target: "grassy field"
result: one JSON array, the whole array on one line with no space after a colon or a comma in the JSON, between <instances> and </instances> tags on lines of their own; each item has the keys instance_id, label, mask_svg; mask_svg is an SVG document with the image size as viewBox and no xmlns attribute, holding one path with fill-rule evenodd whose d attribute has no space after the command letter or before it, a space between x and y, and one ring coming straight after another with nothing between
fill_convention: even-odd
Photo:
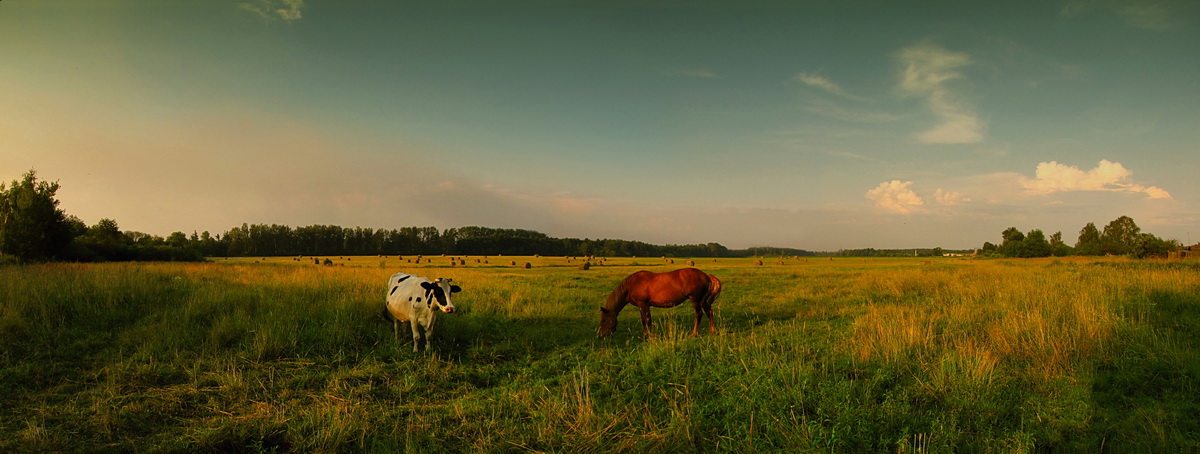
<instances>
[{"instance_id":1,"label":"grassy field","mask_svg":"<svg viewBox=\"0 0 1200 454\"><path fill-rule=\"evenodd\" d=\"M643 341L635 309L625 312L613 338L595 340L599 306L618 281L639 268L662 271L685 266L685 259L617 258L585 271L559 257L467 257L453 266L445 256L418 265L391 257L330 257L335 266L314 266L312 258L229 259L200 264L57 264L0 268L0 451L441 452L1027 452L1051 450L1098 452L1175 452L1200 450L1200 262L1135 261L1122 259L1000 260L931 259L765 259L762 267L747 259L696 259L697 267L722 278L724 291L714 306L720 334L691 338L691 307L655 311L656 337ZM398 271L453 279L465 289L453 299L459 312L441 317L431 351L413 354L406 335L397 343L380 315L387 276Z\"/></svg>"}]
</instances>

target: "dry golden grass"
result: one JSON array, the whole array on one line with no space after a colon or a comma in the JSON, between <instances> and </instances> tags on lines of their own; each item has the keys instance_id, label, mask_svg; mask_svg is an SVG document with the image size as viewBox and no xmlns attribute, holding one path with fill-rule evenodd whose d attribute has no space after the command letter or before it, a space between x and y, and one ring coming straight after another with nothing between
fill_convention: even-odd
<instances>
[{"instance_id":1,"label":"dry golden grass","mask_svg":"<svg viewBox=\"0 0 1200 454\"><path fill-rule=\"evenodd\" d=\"M765 451L1028 452L1040 449L1095 450L1102 445L1149 451L1197 447L1196 378L1199 274L1194 265L1117 259L1005 260L908 259L768 260L760 267L750 259L697 260L700 267L722 278L724 291L715 306L720 334L691 337L692 309L654 310L655 336L643 341L635 312L624 313L614 337L596 342L597 309L617 281L637 269L671 270L661 258L611 259L586 271L560 257L490 257L489 264L438 257L419 265L383 257L344 257L328 267L290 258L220 260L204 264L119 264L0 267L0 333L4 341L0 448L33 450L400 451ZM460 311L441 319L432 351L414 356L379 318L387 276L398 271L453 279L465 289L453 299Z\"/></svg>"}]
</instances>

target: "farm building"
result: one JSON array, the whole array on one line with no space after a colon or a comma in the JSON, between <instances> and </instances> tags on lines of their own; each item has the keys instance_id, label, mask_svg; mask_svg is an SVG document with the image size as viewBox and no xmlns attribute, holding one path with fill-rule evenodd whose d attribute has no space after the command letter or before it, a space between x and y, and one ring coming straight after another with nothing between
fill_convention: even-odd
<instances>
[{"instance_id":1,"label":"farm building","mask_svg":"<svg viewBox=\"0 0 1200 454\"><path fill-rule=\"evenodd\" d=\"M1173 259L1180 259L1200 257L1200 243L1190 246L1185 246L1178 250L1168 252L1168 258Z\"/></svg>"}]
</instances>

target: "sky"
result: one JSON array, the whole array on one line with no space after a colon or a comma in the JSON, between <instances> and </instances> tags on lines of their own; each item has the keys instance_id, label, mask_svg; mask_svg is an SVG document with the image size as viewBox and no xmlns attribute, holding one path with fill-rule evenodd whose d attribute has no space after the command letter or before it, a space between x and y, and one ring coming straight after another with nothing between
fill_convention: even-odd
<instances>
[{"instance_id":1,"label":"sky","mask_svg":"<svg viewBox=\"0 0 1200 454\"><path fill-rule=\"evenodd\" d=\"M1070 245L1089 221L1101 228L1120 216L1131 216L1144 232L1190 244L1200 241L1200 4L1188 0L896 1L472 1L196 0L2 0L0 9L0 180L12 182L33 168L41 179L59 182L60 207L89 225L111 218L124 230L166 236L175 231L223 233L244 223L384 228L477 226L530 229L558 237L627 239L660 244L720 243L728 247L774 246L823 251L857 248L977 248L1010 227L1061 234Z\"/></svg>"}]
</instances>

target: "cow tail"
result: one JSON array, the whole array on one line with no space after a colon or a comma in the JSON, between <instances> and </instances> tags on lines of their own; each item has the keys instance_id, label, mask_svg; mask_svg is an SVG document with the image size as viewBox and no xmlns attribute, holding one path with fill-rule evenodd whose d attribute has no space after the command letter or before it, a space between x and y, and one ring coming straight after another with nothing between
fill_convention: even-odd
<instances>
[{"instance_id":1,"label":"cow tail","mask_svg":"<svg viewBox=\"0 0 1200 454\"><path fill-rule=\"evenodd\" d=\"M383 307L381 311L380 316L383 320L387 322L391 322L395 320L394 316L391 313L388 309L387 303L385 300Z\"/></svg>"}]
</instances>

